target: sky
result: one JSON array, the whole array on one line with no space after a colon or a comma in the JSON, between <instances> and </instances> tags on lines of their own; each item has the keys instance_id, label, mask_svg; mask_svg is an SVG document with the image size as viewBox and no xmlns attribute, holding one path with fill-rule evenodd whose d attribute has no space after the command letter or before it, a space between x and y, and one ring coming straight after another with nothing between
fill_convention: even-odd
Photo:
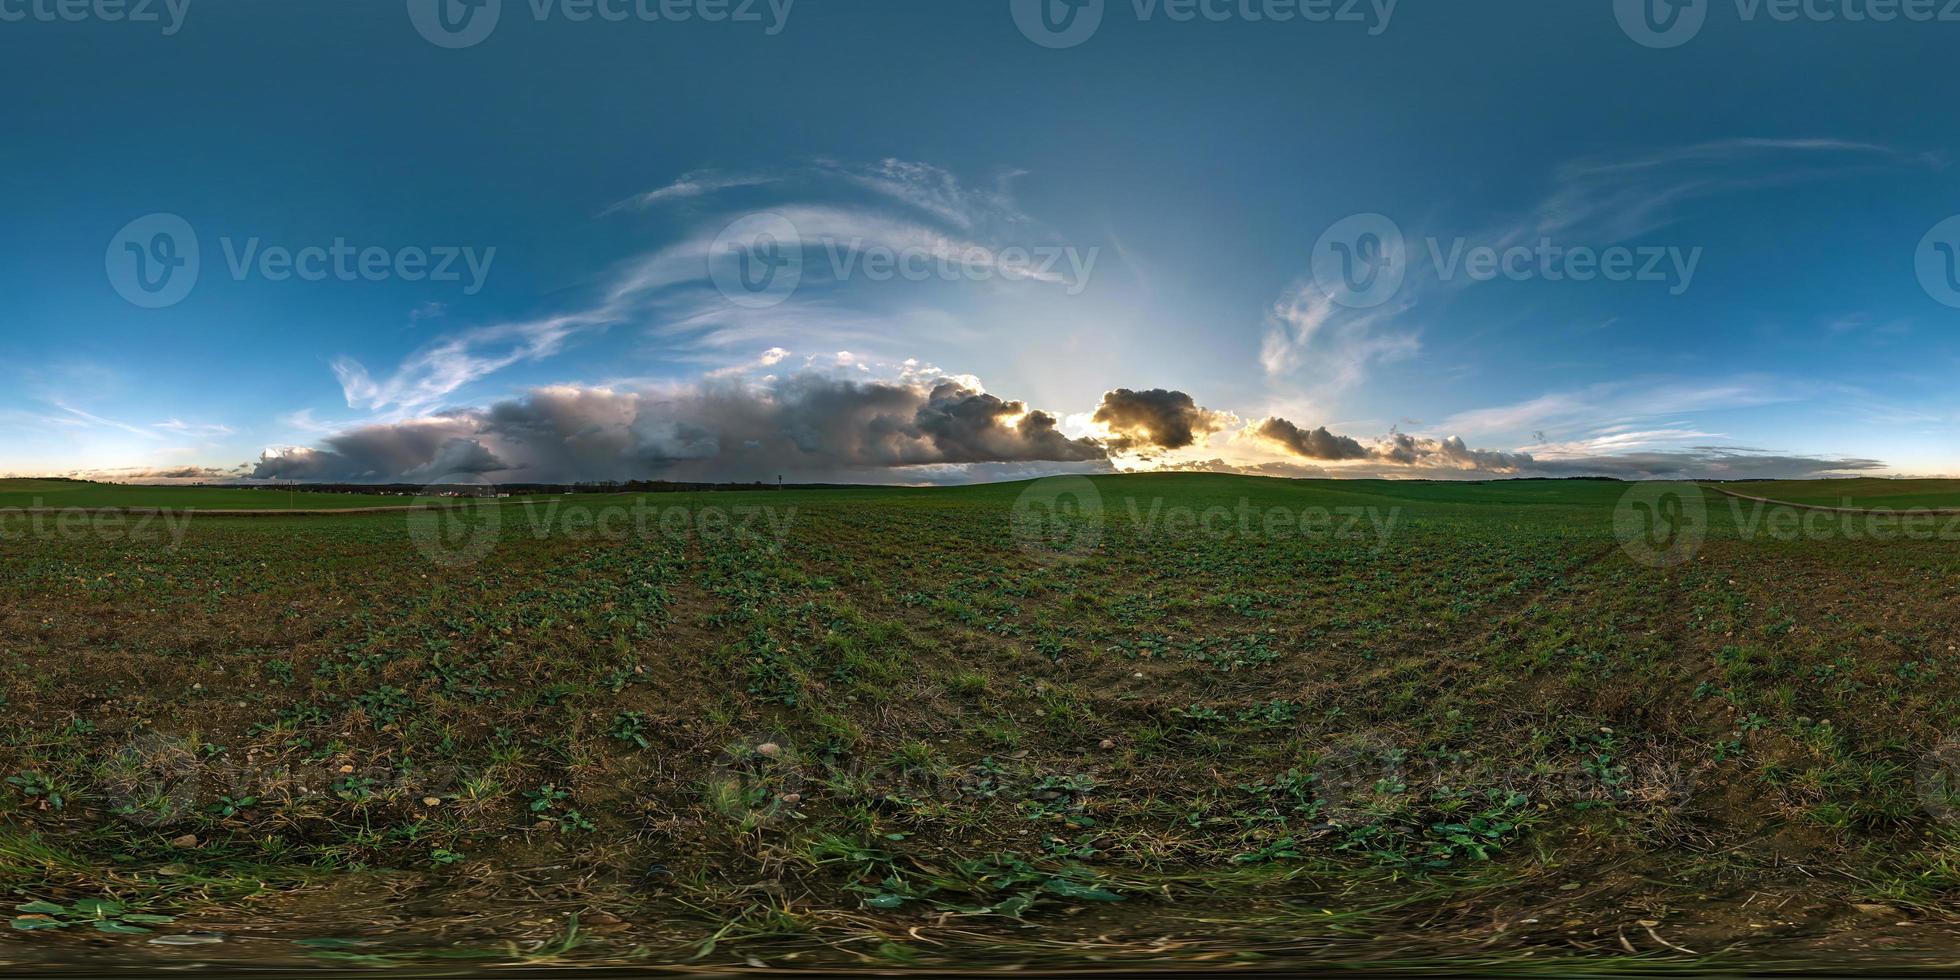
<instances>
[{"instance_id":1,"label":"sky","mask_svg":"<svg viewBox=\"0 0 1960 980\"><path fill-rule=\"evenodd\" d=\"M0 0L0 343L0 473L127 479L518 483L650 479L950 483L1137 468L1396 478L1960 475L1960 203L1952 77L1960 10L1884 0L961 0Z\"/></svg>"}]
</instances>

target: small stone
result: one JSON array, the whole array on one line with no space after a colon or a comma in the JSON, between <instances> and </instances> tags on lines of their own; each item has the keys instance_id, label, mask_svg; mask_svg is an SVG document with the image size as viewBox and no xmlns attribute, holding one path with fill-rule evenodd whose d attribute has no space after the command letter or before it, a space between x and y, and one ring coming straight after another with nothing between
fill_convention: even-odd
<instances>
[{"instance_id":1,"label":"small stone","mask_svg":"<svg viewBox=\"0 0 1960 980\"><path fill-rule=\"evenodd\" d=\"M355 771L353 766L351 764L347 765L342 765L337 771L342 774L350 774Z\"/></svg>"},{"instance_id":2,"label":"small stone","mask_svg":"<svg viewBox=\"0 0 1960 980\"><path fill-rule=\"evenodd\" d=\"M1110 750L1115 748L1116 743L1112 740L1108 739L1104 739L1099 742L1099 748L1103 750Z\"/></svg>"},{"instance_id":3,"label":"small stone","mask_svg":"<svg viewBox=\"0 0 1960 980\"><path fill-rule=\"evenodd\" d=\"M439 806L442 801L436 797L431 796L429 797L425 797L422 801L425 806L434 807Z\"/></svg>"},{"instance_id":4,"label":"small stone","mask_svg":"<svg viewBox=\"0 0 1960 980\"><path fill-rule=\"evenodd\" d=\"M781 755L781 747L774 742L767 742L757 746L755 751L760 755L770 758L775 758Z\"/></svg>"},{"instance_id":5,"label":"small stone","mask_svg":"<svg viewBox=\"0 0 1960 980\"><path fill-rule=\"evenodd\" d=\"M802 797L800 793L793 793L784 794L781 798L784 803L791 804L796 804L802 802Z\"/></svg>"},{"instance_id":6,"label":"small stone","mask_svg":"<svg viewBox=\"0 0 1960 980\"><path fill-rule=\"evenodd\" d=\"M199 840L195 834L186 834L169 841L170 847L181 849L196 849L199 845Z\"/></svg>"}]
</instances>

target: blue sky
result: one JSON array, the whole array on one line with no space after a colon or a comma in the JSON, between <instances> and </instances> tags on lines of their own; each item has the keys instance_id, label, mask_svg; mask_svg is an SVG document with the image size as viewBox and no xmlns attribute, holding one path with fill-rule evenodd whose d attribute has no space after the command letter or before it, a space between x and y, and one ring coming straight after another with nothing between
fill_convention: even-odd
<instances>
[{"instance_id":1,"label":"blue sky","mask_svg":"<svg viewBox=\"0 0 1960 980\"><path fill-rule=\"evenodd\" d=\"M1951 69L1960 23L1851 20L1869 0L1813 3L1830 21L1729 0L1704 3L1694 36L1668 48L1640 42L1607 3L1410 1L1354 8L1358 21L1246 16L1299 6L1215 2L1187 20L1148 0L1106 0L1093 35L1067 48L1031 40L1009 1L673 4L691 20L646 19L627 1L612 22L548 0L504 0L492 31L445 48L419 30L437 0L190 1L153 23L61 18L45 0L4 0L0 73L10 92L1 149L0 472L428 481L462 472L496 480L821 477L906 482L990 479L1062 470L1183 466L1284 474L1354 476L1960 474L1956 429L1960 226ZM1625 276L1548 280L1541 245L1603 263L1628 258ZM184 254L192 236L200 262L181 299L135 282ZM1378 255L1400 287L1379 298L1343 294L1341 272L1364 274ZM1478 248L1530 250L1489 276L1472 275ZM279 259L314 249L311 282Z\"/></svg>"}]
</instances>

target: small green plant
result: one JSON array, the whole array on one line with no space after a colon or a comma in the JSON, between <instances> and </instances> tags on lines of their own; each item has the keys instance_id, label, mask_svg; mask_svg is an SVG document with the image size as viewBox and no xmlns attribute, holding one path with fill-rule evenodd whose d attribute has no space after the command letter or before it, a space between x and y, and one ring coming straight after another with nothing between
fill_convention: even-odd
<instances>
[{"instance_id":1,"label":"small green plant","mask_svg":"<svg viewBox=\"0 0 1960 980\"><path fill-rule=\"evenodd\" d=\"M1254 851L1237 855L1233 858L1234 862L1244 864L1257 864L1286 859L1299 859L1305 856L1298 849L1298 845L1293 837L1285 837L1267 843Z\"/></svg>"},{"instance_id":2,"label":"small green plant","mask_svg":"<svg viewBox=\"0 0 1960 980\"><path fill-rule=\"evenodd\" d=\"M524 798L530 801L529 806L530 812L542 815L547 814L560 802L569 796L569 792L558 788L551 784L547 783L534 790L523 793Z\"/></svg>"},{"instance_id":3,"label":"small green plant","mask_svg":"<svg viewBox=\"0 0 1960 980\"><path fill-rule=\"evenodd\" d=\"M644 712L629 711L616 714L608 733L614 739L634 745L642 750L651 747L646 735L648 720Z\"/></svg>"},{"instance_id":4,"label":"small green plant","mask_svg":"<svg viewBox=\"0 0 1960 980\"><path fill-rule=\"evenodd\" d=\"M556 812L558 806L569 798L569 792L548 783L533 791L527 791L522 795L530 801L528 809L541 821L554 824L561 834L593 831L597 828L576 809L567 809L562 812Z\"/></svg>"},{"instance_id":5,"label":"small green plant","mask_svg":"<svg viewBox=\"0 0 1960 980\"><path fill-rule=\"evenodd\" d=\"M370 799L374 796L374 781L370 778L362 776L346 776L336 781L332 787L335 796L342 800L350 802L360 802Z\"/></svg>"},{"instance_id":6,"label":"small green plant","mask_svg":"<svg viewBox=\"0 0 1960 980\"><path fill-rule=\"evenodd\" d=\"M6 777L6 783L17 788L22 795L31 801L38 800L41 807L45 809L61 810L65 808L65 798L49 777L37 771L26 771L17 775Z\"/></svg>"},{"instance_id":7,"label":"small green plant","mask_svg":"<svg viewBox=\"0 0 1960 980\"><path fill-rule=\"evenodd\" d=\"M234 816L243 811L256 805L258 801L256 797L249 797L235 798L228 795L220 796L219 801L208 808L211 814L220 819L226 819Z\"/></svg>"},{"instance_id":8,"label":"small green plant","mask_svg":"<svg viewBox=\"0 0 1960 980\"><path fill-rule=\"evenodd\" d=\"M17 915L10 921L13 929L21 931L61 930L86 925L102 932L116 934L147 934L153 931L145 926L167 924L175 921L175 917L132 911L121 903L107 900L84 899L76 901L66 906L48 901L31 901L16 906Z\"/></svg>"}]
</instances>

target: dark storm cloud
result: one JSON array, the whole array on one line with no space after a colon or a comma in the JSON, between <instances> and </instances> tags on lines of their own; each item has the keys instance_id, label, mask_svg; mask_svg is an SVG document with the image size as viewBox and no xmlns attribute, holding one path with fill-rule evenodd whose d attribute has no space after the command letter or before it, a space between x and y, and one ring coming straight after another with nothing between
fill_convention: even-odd
<instances>
[{"instance_id":1,"label":"dark storm cloud","mask_svg":"<svg viewBox=\"0 0 1960 980\"><path fill-rule=\"evenodd\" d=\"M1282 418L1270 417L1257 424L1253 431L1254 435L1277 444L1295 456L1315 460L1355 460L1368 458L1370 451L1354 438L1334 434L1324 427L1308 430Z\"/></svg>"},{"instance_id":2,"label":"dark storm cloud","mask_svg":"<svg viewBox=\"0 0 1960 980\"><path fill-rule=\"evenodd\" d=\"M1534 465L1531 455L1470 449L1460 438L1434 439L1394 433L1370 447L1353 438L1333 433L1325 427L1306 429L1284 418L1270 417L1250 428L1250 435L1301 459L1319 461L1370 461L1392 468L1428 468L1477 471L1499 474L1512 474Z\"/></svg>"},{"instance_id":3,"label":"dark storm cloud","mask_svg":"<svg viewBox=\"0 0 1960 980\"><path fill-rule=\"evenodd\" d=\"M401 482L443 475L429 471L437 461L454 461L464 464L465 469L446 472L483 473L482 468L468 468L470 460L481 462L490 451L475 438L479 427L475 419L466 413L397 424L362 427L328 437L323 448L290 450L262 455L251 478L324 482Z\"/></svg>"},{"instance_id":4,"label":"dark storm cloud","mask_svg":"<svg viewBox=\"0 0 1960 980\"><path fill-rule=\"evenodd\" d=\"M1374 448L1373 455L1383 461L1409 466L1431 466L1509 474L1531 467L1534 463L1532 455L1471 449L1458 437L1443 439L1424 438L1396 433Z\"/></svg>"},{"instance_id":5,"label":"dark storm cloud","mask_svg":"<svg viewBox=\"0 0 1960 980\"><path fill-rule=\"evenodd\" d=\"M1199 407L1190 395L1181 391L1158 389L1142 391L1119 389L1107 392L1093 417L1094 421L1107 427L1113 435L1106 443L1110 451L1150 453L1189 447L1202 437L1223 429L1237 421L1236 416Z\"/></svg>"},{"instance_id":6,"label":"dark storm cloud","mask_svg":"<svg viewBox=\"0 0 1960 980\"><path fill-rule=\"evenodd\" d=\"M226 468L199 466L189 466L170 468L127 468L75 471L64 474L68 478L98 480L112 482L160 482L236 480L248 475L251 468L248 464L236 467Z\"/></svg>"},{"instance_id":7,"label":"dark storm cloud","mask_svg":"<svg viewBox=\"0 0 1960 980\"><path fill-rule=\"evenodd\" d=\"M1888 465L1878 460L1859 458L1829 458L1779 454L1729 447L1703 446L1676 452L1631 453L1617 456L1535 461L1533 468L1537 474L1560 476L1603 476L1627 479L1694 479L1717 480L1778 479L1812 479L1841 476L1847 473L1883 471Z\"/></svg>"},{"instance_id":8,"label":"dark storm cloud","mask_svg":"<svg viewBox=\"0 0 1960 980\"><path fill-rule=\"evenodd\" d=\"M1054 416L946 378L928 385L861 381L806 372L760 385L716 380L664 389L626 390L567 387L540 388L521 398L421 420L365 427L331 437L319 448L270 453L260 460L253 477L323 481L430 482L467 474L514 482L560 482L647 479L690 481L825 480L871 482L937 482L959 471L941 468L998 464L1094 464L1108 455L1098 443L1061 434Z\"/></svg>"},{"instance_id":9,"label":"dark storm cloud","mask_svg":"<svg viewBox=\"0 0 1960 980\"><path fill-rule=\"evenodd\" d=\"M1289 463L1263 464L1246 470L1274 475L1363 477L1407 475L1429 478L1538 477L1609 477L1625 479L1805 479L1884 469L1886 464L1872 459L1811 457L1780 454L1742 447L1696 446L1677 451L1541 458L1529 454L1473 449L1458 437L1439 439L1394 433L1371 446L1321 428L1308 431L1284 419L1269 418L1248 429L1248 433L1302 460L1349 462L1353 465L1328 470Z\"/></svg>"}]
</instances>

